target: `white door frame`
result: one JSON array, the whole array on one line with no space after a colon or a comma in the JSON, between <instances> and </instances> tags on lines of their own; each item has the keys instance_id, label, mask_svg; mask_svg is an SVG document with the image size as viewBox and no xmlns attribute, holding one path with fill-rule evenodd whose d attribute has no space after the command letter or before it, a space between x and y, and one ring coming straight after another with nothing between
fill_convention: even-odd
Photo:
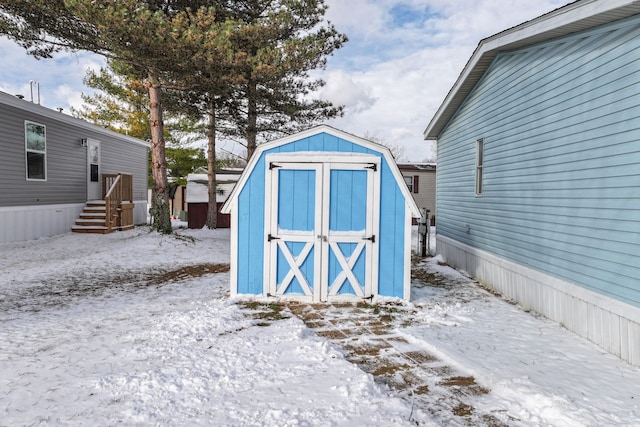
<instances>
[{"instance_id":1,"label":"white door frame","mask_svg":"<svg viewBox=\"0 0 640 427\"><path fill-rule=\"evenodd\" d=\"M308 231L282 230L278 229L277 201L275 197L278 193L279 183L279 173L271 173L268 168L267 177L265 185L267 190L265 216L266 241L265 262L269 267L265 269L265 290L267 295L281 295L288 286L295 276L306 295L297 298L310 301L318 301L320 297L320 287L309 283L298 268L304 263L311 250L314 254L314 277L321 268L320 259L317 255L319 250L320 244L317 233L321 226L322 217L318 214L314 215L314 230ZM315 170L315 204L316 208L322 204L322 192L317 190L322 186L322 163L300 163L286 162L286 169L301 170ZM290 266L291 270L285 278L281 286L277 289L277 247L282 251ZM296 259L289 251L285 242L302 242L306 245ZM276 160L266 159L266 161L275 162Z\"/></svg>"},{"instance_id":2,"label":"white door frame","mask_svg":"<svg viewBox=\"0 0 640 427\"><path fill-rule=\"evenodd\" d=\"M380 157L374 155L345 153L273 153L265 156L265 253L264 294L307 301L348 300L378 295L378 245L375 240L379 229ZM316 170L316 180L314 232L293 232L285 230L278 230L277 217L278 173L272 173L270 166L278 167L279 162L288 169L309 170ZM365 230L361 230L341 232L329 230L330 170L362 170L363 166L373 172L367 179L366 210L367 214ZM313 249L314 256L314 280L320 286L306 286L304 278L298 268ZM277 247L282 251L291 268L280 289L276 288L276 279ZM328 283L328 268L330 247L342 269L335 281L335 287ZM364 249L367 260L364 285L359 282L351 270ZM297 277L306 295L281 295L293 276ZM297 258L293 257L286 248L285 241L306 242L305 246ZM353 253L347 259L338 246L340 242L358 243ZM345 279L353 288L355 295L337 293Z\"/></svg>"},{"instance_id":3,"label":"white door frame","mask_svg":"<svg viewBox=\"0 0 640 427\"><path fill-rule=\"evenodd\" d=\"M322 222L322 235L328 244L322 246L322 281L328 280L328 274L329 250L331 250L343 269L333 282L321 287L321 300L326 301L330 298L339 300L342 296L338 293L345 278L359 298L366 298L377 293L377 275L372 272L377 271L377 250L378 246L375 242L375 237L378 233L379 211L379 194L375 190L379 188L379 158L374 161L360 161L326 162L323 186L323 200L328 202L330 195L330 172L334 170L361 170L365 167L371 167L371 175L367 178L366 201L366 222L364 230L344 231L331 231L329 225L329 203L322 204L322 215L326 220ZM353 268L363 250L368 258L367 265L372 267L365 270L365 284L360 283L353 273ZM338 243L356 243L358 244L348 259L342 252ZM375 261L375 270L372 265ZM349 156L346 160L352 160Z\"/></svg>"},{"instance_id":4,"label":"white door frame","mask_svg":"<svg viewBox=\"0 0 640 427\"><path fill-rule=\"evenodd\" d=\"M101 149L99 140L91 139L87 139L87 160L86 164L87 182L87 200L97 200L101 199L101 181L100 177L101 171ZM94 171L93 176L97 175L97 181L92 181L92 165L95 165L97 169Z\"/></svg>"}]
</instances>

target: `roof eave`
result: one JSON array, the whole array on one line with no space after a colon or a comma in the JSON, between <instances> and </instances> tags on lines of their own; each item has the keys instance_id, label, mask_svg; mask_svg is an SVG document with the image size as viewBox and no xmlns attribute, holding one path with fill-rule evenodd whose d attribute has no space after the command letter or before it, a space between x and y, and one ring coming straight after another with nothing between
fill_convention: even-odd
<instances>
[{"instance_id":1,"label":"roof eave","mask_svg":"<svg viewBox=\"0 0 640 427\"><path fill-rule=\"evenodd\" d=\"M534 19L481 40L453 86L436 112L423 134L425 140L434 140L438 138L443 129L484 74L499 52L512 50L553 39L635 15L640 13L640 0L609 0L605 1L591 0L582 0L567 5Z\"/></svg>"},{"instance_id":2,"label":"roof eave","mask_svg":"<svg viewBox=\"0 0 640 427\"><path fill-rule=\"evenodd\" d=\"M0 104L6 105L60 122L68 124L75 127L84 129L113 138L128 142L132 144L144 146L146 148L150 148L148 143L139 139L113 131L109 129L98 126L79 118L74 117L38 104L24 100L16 96L0 91Z\"/></svg>"},{"instance_id":3,"label":"roof eave","mask_svg":"<svg viewBox=\"0 0 640 427\"><path fill-rule=\"evenodd\" d=\"M220 212L225 214L229 214L234 210L238 196L264 151L298 140L303 139L316 134L325 133L345 140L350 141L378 152L385 158L395 180L404 196L409 210L413 218L420 218L420 212L415 201L409 192L395 161L388 147L379 144L323 124L311 128L305 131L300 132L259 145L242 173L238 182L234 187L226 202L222 206Z\"/></svg>"}]
</instances>

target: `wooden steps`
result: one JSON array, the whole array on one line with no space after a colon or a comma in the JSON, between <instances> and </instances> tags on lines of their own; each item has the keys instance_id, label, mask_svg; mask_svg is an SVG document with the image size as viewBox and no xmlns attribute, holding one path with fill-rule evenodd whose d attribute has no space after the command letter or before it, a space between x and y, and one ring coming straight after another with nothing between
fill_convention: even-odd
<instances>
[{"instance_id":1,"label":"wooden steps","mask_svg":"<svg viewBox=\"0 0 640 427\"><path fill-rule=\"evenodd\" d=\"M72 229L72 232L105 234L109 232L105 219L106 219L106 211L105 202L101 200L94 200L90 201L87 201L83 210Z\"/></svg>"},{"instance_id":2,"label":"wooden steps","mask_svg":"<svg viewBox=\"0 0 640 427\"><path fill-rule=\"evenodd\" d=\"M83 210L72 229L73 232L106 234L112 231L133 229L134 220L133 215L134 211L133 194L133 183L131 174L117 173L115 174L103 174L102 179L103 199L87 201Z\"/></svg>"},{"instance_id":3,"label":"wooden steps","mask_svg":"<svg viewBox=\"0 0 640 427\"><path fill-rule=\"evenodd\" d=\"M110 230L106 223L106 205L104 200L93 200L86 202L82 212L72 228L72 232L85 233L106 234L113 231L119 231L133 229L133 212L134 204L130 202L122 202L116 210L116 214L113 221L113 225Z\"/></svg>"}]
</instances>

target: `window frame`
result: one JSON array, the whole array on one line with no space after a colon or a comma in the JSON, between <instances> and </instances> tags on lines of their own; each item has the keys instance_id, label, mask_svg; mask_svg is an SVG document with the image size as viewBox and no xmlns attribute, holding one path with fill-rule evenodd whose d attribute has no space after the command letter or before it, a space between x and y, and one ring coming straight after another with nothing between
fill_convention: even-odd
<instances>
[{"instance_id":1,"label":"window frame","mask_svg":"<svg viewBox=\"0 0 640 427\"><path fill-rule=\"evenodd\" d=\"M483 178L484 156L484 138L480 138L476 140L476 156L475 179L475 192L476 196L481 196L483 193Z\"/></svg>"},{"instance_id":2,"label":"window frame","mask_svg":"<svg viewBox=\"0 0 640 427\"><path fill-rule=\"evenodd\" d=\"M413 186L414 180L413 176L407 176L403 175L403 178L408 189L410 193L413 193Z\"/></svg>"},{"instance_id":3,"label":"window frame","mask_svg":"<svg viewBox=\"0 0 640 427\"><path fill-rule=\"evenodd\" d=\"M31 121L25 119L24 126L25 168L25 177L27 181L47 181L48 176L47 171L47 141L46 134L47 136L46 125ZM43 129L44 141L44 148L41 150L29 147L29 133L28 129L30 125L40 127ZM42 156L42 160L43 178L30 177L29 170L29 153L34 153Z\"/></svg>"}]
</instances>

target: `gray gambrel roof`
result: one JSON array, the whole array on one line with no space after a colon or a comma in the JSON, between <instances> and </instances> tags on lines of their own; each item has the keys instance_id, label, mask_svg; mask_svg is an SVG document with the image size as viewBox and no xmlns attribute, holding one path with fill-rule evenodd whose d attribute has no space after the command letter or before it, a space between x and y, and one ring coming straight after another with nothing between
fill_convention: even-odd
<instances>
[{"instance_id":1,"label":"gray gambrel roof","mask_svg":"<svg viewBox=\"0 0 640 427\"><path fill-rule=\"evenodd\" d=\"M424 139L429 140L437 139L444 128L481 78L499 52L512 50L584 30L635 15L640 13L640 0L578 0L541 16L481 40L453 86L440 106L424 132Z\"/></svg>"}]
</instances>

